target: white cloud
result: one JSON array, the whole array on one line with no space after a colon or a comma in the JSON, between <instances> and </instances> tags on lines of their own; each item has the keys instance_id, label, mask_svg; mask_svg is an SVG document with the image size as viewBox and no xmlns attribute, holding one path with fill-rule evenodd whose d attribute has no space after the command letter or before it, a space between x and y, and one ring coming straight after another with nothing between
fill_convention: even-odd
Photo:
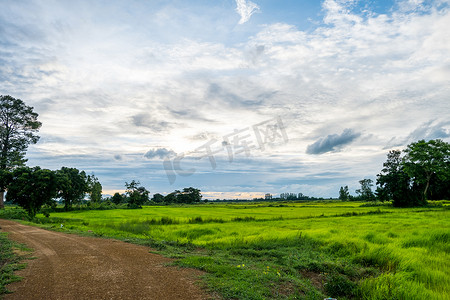
<instances>
[{"instance_id":1,"label":"white cloud","mask_svg":"<svg viewBox=\"0 0 450 300\"><path fill-rule=\"evenodd\" d=\"M421 1L408 1L422 9L399 9L383 14L354 12L355 2L326 0L322 5L324 18L315 29L304 31L292 24L280 22L259 25L244 33L227 21L227 10L216 21L210 13L207 21L191 11L184 16L185 28L175 18L184 12L167 8L153 10L140 7L139 13L131 16L118 6L109 6L107 14L99 5L88 9L81 4L73 4L73 10L58 1L52 10L42 2L34 2L33 13L17 3L9 10L0 11L0 28L4 42L0 43L0 91L20 98L36 108L42 122L42 141L33 147L37 164L43 155L61 157L81 154L93 157L109 157L113 165L133 162L139 177L148 171L146 163L154 163L141 157L152 144L178 153L191 151L213 138L219 139L235 129L245 128L279 115L288 129L289 143L277 148L267 148L265 152L252 152L252 156L240 165L219 165L215 174L219 177L237 169L243 174L249 170L263 174L249 185L264 186L273 177L279 179L272 187L285 183L286 188L299 186L314 189L313 181L288 183L288 178L312 177L334 168L344 178L362 177L379 172L386 146L393 137L400 137L391 143L404 144L412 139L448 135L448 118L450 90L450 37L448 33L450 14L449 8L439 8L440 1L425 6ZM362 136L352 140L352 147L318 156L306 154L307 148L326 136L333 141L333 134L342 132L347 128L352 128ZM236 1L242 24L246 23L259 6L249 1ZM215 39L198 28L218 28L222 37ZM163 178L158 180L167 183L161 165L152 164ZM330 175L329 187L320 188L324 191L332 191L335 178ZM227 39L238 33L243 35L239 42ZM150 16L161 15L163 10L165 18L154 21ZM96 166L93 158L90 165L101 170L103 162ZM195 181L195 176L186 179Z\"/></svg>"},{"instance_id":2,"label":"white cloud","mask_svg":"<svg viewBox=\"0 0 450 300\"><path fill-rule=\"evenodd\" d=\"M243 24L249 21L250 17L256 12L260 10L260 7L256 4L251 1L247 0L236 0L236 6L237 4L236 10L237 12L240 16L239 24Z\"/></svg>"}]
</instances>

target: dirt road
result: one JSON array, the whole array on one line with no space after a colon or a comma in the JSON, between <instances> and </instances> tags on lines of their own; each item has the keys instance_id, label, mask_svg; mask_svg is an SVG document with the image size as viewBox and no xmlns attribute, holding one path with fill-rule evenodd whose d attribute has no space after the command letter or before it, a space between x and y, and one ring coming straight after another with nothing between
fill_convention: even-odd
<instances>
[{"instance_id":1,"label":"dirt road","mask_svg":"<svg viewBox=\"0 0 450 300\"><path fill-rule=\"evenodd\" d=\"M76 236L23 225L15 222L0 219L1 230L10 233L9 238L18 242L23 243L34 249L33 256L38 259L28 260L27 268L16 273L25 278L21 281L7 286L14 294L5 295L5 299L108 299L211 299L195 284L201 271L164 266L172 260L149 252L149 248L114 240Z\"/></svg>"}]
</instances>

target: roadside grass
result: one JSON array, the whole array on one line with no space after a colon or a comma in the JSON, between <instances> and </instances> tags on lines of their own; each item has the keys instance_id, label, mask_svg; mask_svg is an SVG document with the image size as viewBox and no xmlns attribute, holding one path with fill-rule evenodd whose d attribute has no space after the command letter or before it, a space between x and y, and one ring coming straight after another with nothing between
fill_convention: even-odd
<instances>
[{"instance_id":1,"label":"roadside grass","mask_svg":"<svg viewBox=\"0 0 450 300\"><path fill-rule=\"evenodd\" d=\"M178 259L173 263L181 267L194 267L208 272L204 279L209 289L227 299L318 299L328 297L344 299L450 299L450 227L448 201L442 201L431 207L400 209L384 205L367 205L353 202L233 204L214 204L190 206L153 206L138 210L83 211L53 213L49 219L39 214L32 224L55 230L96 236L111 237L130 242L147 245L167 256Z\"/></svg>"},{"instance_id":2,"label":"roadside grass","mask_svg":"<svg viewBox=\"0 0 450 300\"><path fill-rule=\"evenodd\" d=\"M24 259L24 255L20 253L27 251L31 251L24 246L11 241L7 238L7 234L0 232L0 298L5 294L10 293L7 288L8 284L21 280L22 278L14 274L15 271L25 268L26 264L20 262Z\"/></svg>"}]
</instances>

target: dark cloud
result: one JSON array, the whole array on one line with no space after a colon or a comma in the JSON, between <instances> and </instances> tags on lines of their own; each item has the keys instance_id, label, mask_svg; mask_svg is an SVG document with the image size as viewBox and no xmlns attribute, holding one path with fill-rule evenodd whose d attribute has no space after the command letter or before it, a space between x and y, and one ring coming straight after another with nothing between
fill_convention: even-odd
<instances>
[{"instance_id":1,"label":"dark cloud","mask_svg":"<svg viewBox=\"0 0 450 300\"><path fill-rule=\"evenodd\" d=\"M213 120L209 119L201 114L198 109L187 108L183 108L173 109L169 107L165 107L170 113L173 116L178 119L192 120L208 122L216 122Z\"/></svg>"},{"instance_id":2,"label":"dark cloud","mask_svg":"<svg viewBox=\"0 0 450 300\"><path fill-rule=\"evenodd\" d=\"M401 138L393 137L383 149L389 149L395 147L404 146L410 143L415 142L419 140L445 139L450 137L450 129L445 127L450 127L450 121L439 122L435 124L435 120L433 120L424 123L418 127L414 130L406 137Z\"/></svg>"},{"instance_id":3,"label":"dark cloud","mask_svg":"<svg viewBox=\"0 0 450 300\"><path fill-rule=\"evenodd\" d=\"M355 132L351 129L345 129L342 134L338 135L339 134L332 134L318 140L312 144L307 147L306 153L311 154L321 154L337 150L341 147L351 142L362 134Z\"/></svg>"},{"instance_id":4,"label":"dark cloud","mask_svg":"<svg viewBox=\"0 0 450 300\"><path fill-rule=\"evenodd\" d=\"M170 130L173 126L173 124L169 122L164 121L160 121L154 120L154 119L151 115L143 113L139 114L138 114L131 117L132 124L138 127L144 127L150 129L155 132L166 131Z\"/></svg>"},{"instance_id":5,"label":"dark cloud","mask_svg":"<svg viewBox=\"0 0 450 300\"><path fill-rule=\"evenodd\" d=\"M208 132L204 131L206 132L202 132L191 137L192 140L210 140L215 138L215 134L211 133L212 132Z\"/></svg>"},{"instance_id":6,"label":"dark cloud","mask_svg":"<svg viewBox=\"0 0 450 300\"><path fill-rule=\"evenodd\" d=\"M124 158L120 155L118 154L116 155L114 155L114 159L118 161L120 161Z\"/></svg>"},{"instance_id":7,"label":"dark cloud","mask_svg":"<svg viewBox=\"0 0 450 300\"><path fill-rule=\"evenodd\" d=\"M157 148L149 150L146 154L145 152L144 156L148 159L152 159L157 157L161 159L164 159L165 157L176 156L176 152L175 152L172 150L164 148Z\"/></svg>"},{"instance_id":8,"label":"dark cloud","mask_svg":"<svg viewBox=\"0 0 450 300\"><path fill-rule=\"evenodd\" d=\"M261 98L252 100L247 100L236 94L226 89L220 85L216 83L211 83L208 89L207 98L210 99L214 99L229 106L233 108L236 107L242 107L246 108L250 107L255 108L259 107L263 104L263 100L265 100Z\"/></svg>"},{"instance_id":9,"label":"dark cloud","mask_svg":"<svg viewBox=\"0 0 450 300\"><path fill-rule=\"evenodd\" d=\"M413 142L422 139L428 140L435 139L441 139L450 137L450 130L444 127L450 125L450 121L444 122L440 122L433 125L434 121L430 121L423 124L417 128L412 132L411 132L407 138L408 142Z\"/></svg>"}]
</instances>

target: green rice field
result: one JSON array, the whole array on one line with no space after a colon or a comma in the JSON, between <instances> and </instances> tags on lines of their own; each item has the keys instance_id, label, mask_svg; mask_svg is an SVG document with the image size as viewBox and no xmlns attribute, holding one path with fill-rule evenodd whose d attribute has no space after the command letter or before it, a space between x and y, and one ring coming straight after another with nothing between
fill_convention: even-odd
<instances>
[{"instance_id":1,"label":"green rice field","mask_svg":"<svg viewBox=\"0 0 450 300\"><path fill-rule=\"evenodd\" d=\"M204 278L205 286L214 294L226 299L322 299L326 297L341 299L450 299L450 234L449 201L440 201L427 208L394 208L388 205L369 206L363 203L355 202L322 201L322 202L291 203L207 204L187 206L149 206L142 209L87 210L53 213L47 218L39 214L35 220L40 226L63 231L115 238L151 246L156 251L177 259L174 264L184 267L193 267L206 271Z\"/></svg>"}]
</instances>

